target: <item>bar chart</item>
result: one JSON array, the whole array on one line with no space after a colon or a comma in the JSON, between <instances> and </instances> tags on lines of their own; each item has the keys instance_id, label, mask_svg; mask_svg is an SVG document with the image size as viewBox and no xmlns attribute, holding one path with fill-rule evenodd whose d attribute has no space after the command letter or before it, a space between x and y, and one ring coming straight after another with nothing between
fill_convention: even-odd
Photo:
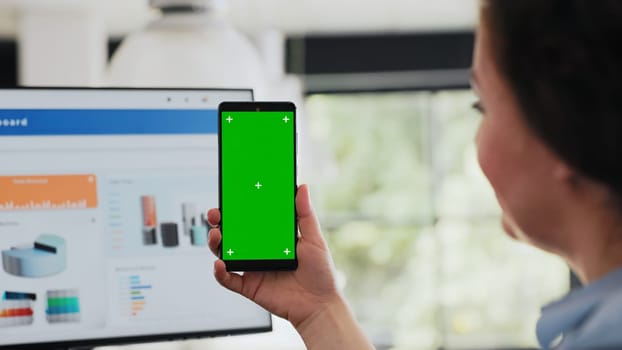
<instances>
[{"instance_id":1,"label":"bar chart","mask_svg":"<svg viewBox=\"0 0 622 350\"><path fill-rule=\"evenodd\" d=\"M148 305L148 300L152 289L152 285L148 283L144 283L143 278L138 274L133 274L120 277L120 297L121 317L137 318L144 314Z\"/></svg>"}]
</instances>

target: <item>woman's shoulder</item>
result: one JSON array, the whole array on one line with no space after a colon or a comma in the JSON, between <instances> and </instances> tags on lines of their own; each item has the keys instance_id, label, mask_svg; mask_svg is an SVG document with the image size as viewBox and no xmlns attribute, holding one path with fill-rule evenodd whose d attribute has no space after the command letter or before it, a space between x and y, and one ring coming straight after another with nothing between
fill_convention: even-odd
<instances>
[{"instance_id":1,"label":"woman's shoulder","mask_svg":"<svg viewBox=\"0 0 622 350\"><path fill-rule=\"evenodd\" d=\"M622 269L618 269L596 282L574 291L563 298L546 306L542 310L542 314L537 326L537 333L540 344L543 348L572 349L617 348L622 350Z\"/></svg>"},{"instance_id":2,"label":"woman's shoulder","mask_svg":"<svg viewBox=\"0 0 622 350\"><path fill-rule=\"evenodd\" d=\"M608 295L595 307L592 310L578 327L567 335L564 344L569 344L568 348L622 348L622 285L619 293L613 293Z\"/></svg>"}]
</instances>

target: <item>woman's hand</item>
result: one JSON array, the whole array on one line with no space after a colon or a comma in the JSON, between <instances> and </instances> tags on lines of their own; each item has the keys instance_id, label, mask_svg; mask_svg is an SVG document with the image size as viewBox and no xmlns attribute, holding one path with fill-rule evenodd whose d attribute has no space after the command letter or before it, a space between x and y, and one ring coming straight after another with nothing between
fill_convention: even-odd
<instances>
[{"instance_id":1,"label":"woman's hand","mask_svg":"<svg viewBox=\"0 0 622 350\"><path fill-rule=\"evenodd\" d=\"M312 350L319 349L325 350L340 349L374 349L358 326L352 314L339 292L335 281L333 265L327 245L321 233L319 224L311 205L307 185L298 187L296 198L296 205L300 235L297 243L298 269L294 271L264 272L247 272L241 275L227 272L223 260L217 260L214 265L214 273L217 281L225 287L248 298L272 313L290 321L301 335L308 349ZM219 228L212 228L209 233L209 246L214 254L219 255L219 247L222 237ZM208 220L211 225L218 227L221 219L219 210L211 209L208 213Z\"/></svg>"},{"instance_id":2,"label":"woman's hand","mask_svg":"<svg viewBox=\"0 0 622 350\"><path fill-rule=\"evenodd\" d=\"M355 319L341 296L336 285L333 265L327 245L321 233L319 224L311 205L307 185L298 187L296 198L296 205L300 235L297 243L298 269L294 271L264 272L247 272L241 275L227 272L223 260L217 260L214 265L214 273L217 281L225 287L250 299L272 313L290 321L301 335L308 349L312 350L317 349L327 350L338 349L374 349L356 323ZM219 247L222 237L219 228L212 228L209 233L209 246L214 254L219 255ZM218 227L221 218L219 210L211 209L208 213L208 220L211 225Z\"/></svg>"},{"instance_id":3,"label":"woman's hand","mask_svg":"<svg viewBox=\"0 0 622 350\"><path fill-rule=\"evenodd\" d=\"M297 270L293 271L265 272L247 272L242 275L227 272L223 260L215 261L214 271L217 281L227 288L252 300L269 311L288 320L296 327L331 304L339 301L340 297L334 277L334 270L327 245L322 236L318 222L311 205L307 185L299 186L296 197L296 205L300 235L297 244L297 250L299 265ZM212 228L209 233L209 246L214 254L219 255L219 245L222 237L219 228ZM208 213L208 220L210 225L218 227L220 223L220 211L212 208ZM265 218L269 222L271 218Z\"/></svg>"}]
</instances>

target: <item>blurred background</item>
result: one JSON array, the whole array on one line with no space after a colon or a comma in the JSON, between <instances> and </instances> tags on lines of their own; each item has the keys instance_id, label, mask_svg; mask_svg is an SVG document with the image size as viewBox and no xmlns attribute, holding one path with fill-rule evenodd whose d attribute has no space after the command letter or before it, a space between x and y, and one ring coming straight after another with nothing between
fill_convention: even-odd
<instances>
[{"instance_id":1,"label":"blurred background","mask_svg":"<svg viewBox=\"0 0 622 350\"><path fill-rule=\"evenodd\" d=\"M500 228L500 214L495 198L477 164L474 136L481 117L470 108L475 98L469 87L469 70L478 10L476 0L104 0L0 0L0 86L171 87L211 87L254 88L256 99L295 101L300 110L300 139L299 183L308 183L338 270L339 282L360 323L379 349L523 349L536 347L535 326L542 305L566 293L572 285L569 270L559 259L509 240ZM274 333L110 348L115 349L292 349L305 348L288 323L275 318Z\"/></svg>"}]
</instances>

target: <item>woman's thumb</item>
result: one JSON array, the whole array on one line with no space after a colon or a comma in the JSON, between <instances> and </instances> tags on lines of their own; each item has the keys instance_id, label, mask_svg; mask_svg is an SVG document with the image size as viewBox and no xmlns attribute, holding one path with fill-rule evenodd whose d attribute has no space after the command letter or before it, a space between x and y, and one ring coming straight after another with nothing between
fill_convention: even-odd
<instances>
[{"instance_id":1,"label":"woman's thumb","mask_svg":"<svg viewBox=\"0 0 622 350\"><path fill-rule=\"evenodd\" d=\"M296 195L296 209L299 228L302 238L317 244L325 245L325 242L321 232L319 223L312 207L308 187L307 185L302 185L298 187Z\"/></svg>"}]
</instances>

